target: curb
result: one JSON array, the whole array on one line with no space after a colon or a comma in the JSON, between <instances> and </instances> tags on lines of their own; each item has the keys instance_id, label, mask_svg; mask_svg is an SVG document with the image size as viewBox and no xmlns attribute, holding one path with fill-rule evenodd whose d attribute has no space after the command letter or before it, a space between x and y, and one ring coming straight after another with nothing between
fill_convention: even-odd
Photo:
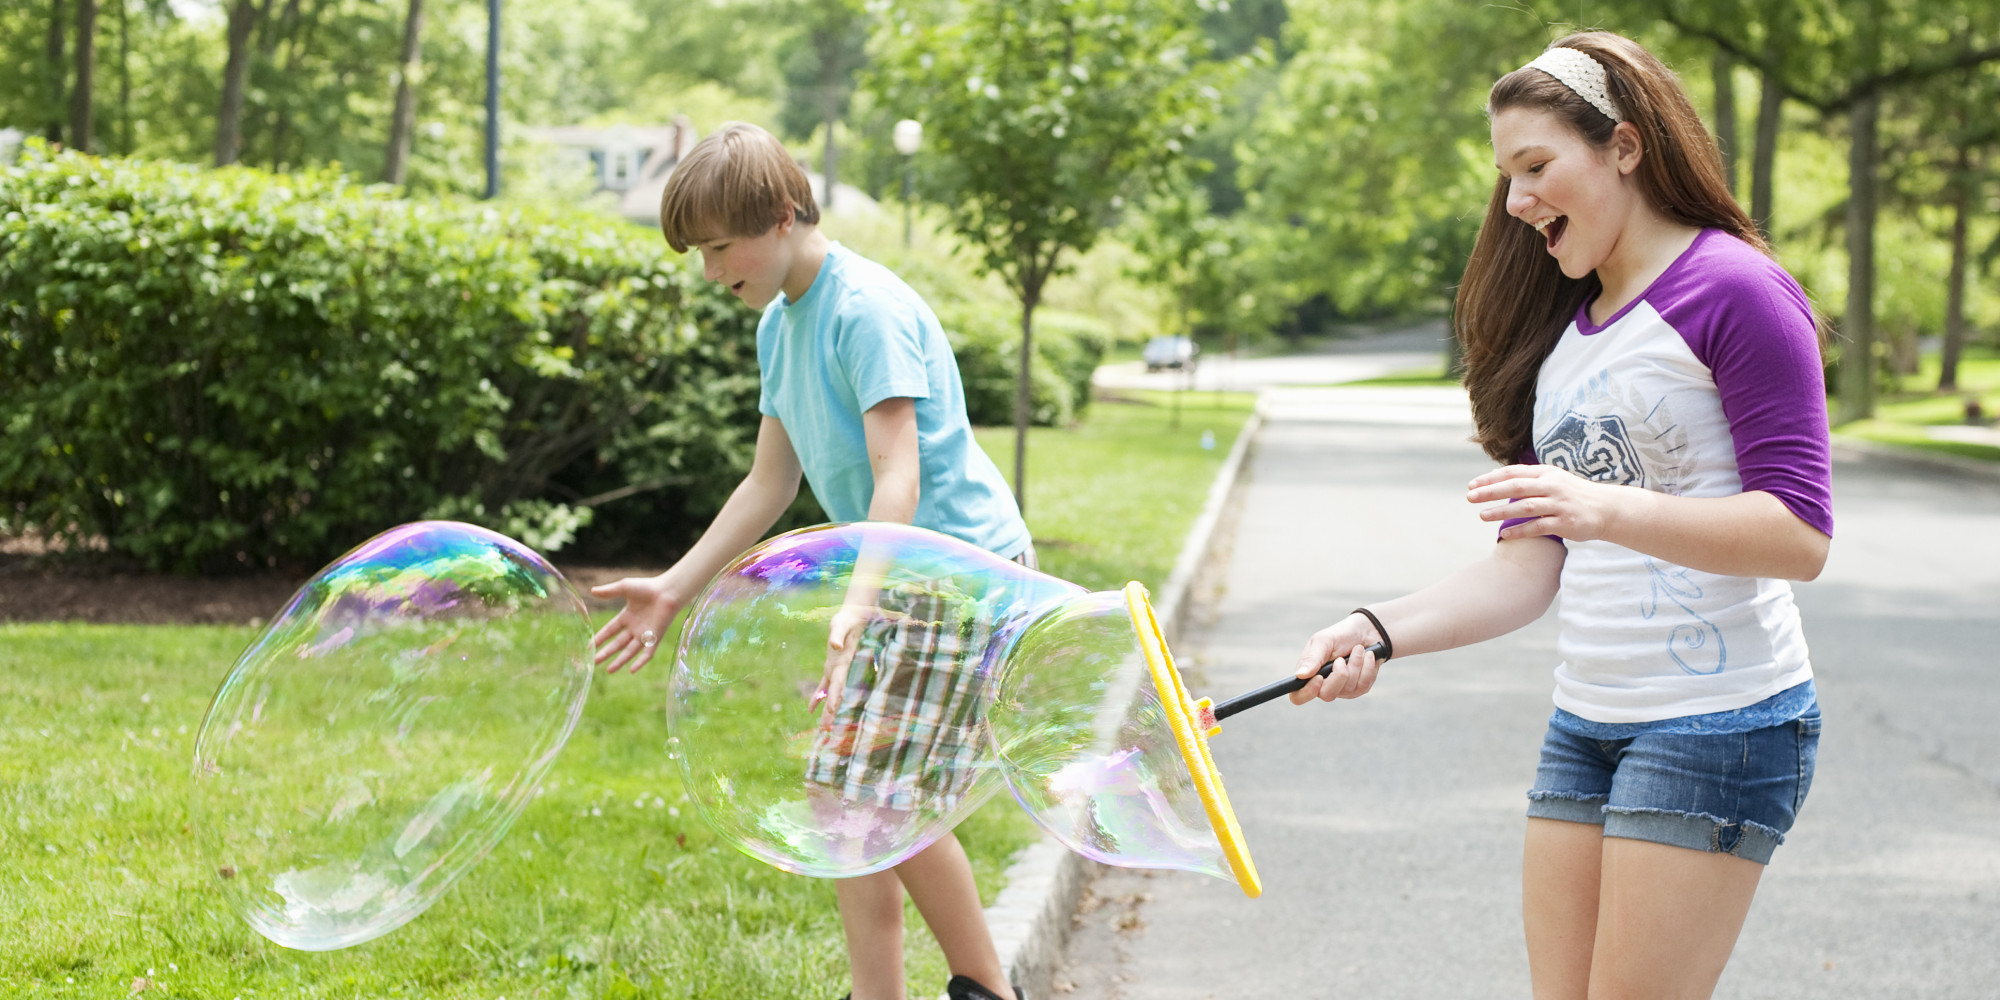
<instances>
[{"instance_id":1,"label":"curb","mask_svg":"<svg viewBox=\"0 0 2000 1000\"><path fill-rule=\"evenodd\" d=\"M1001 962L1012 983L1034 997L1045 996L1052 982L1082 889L1104 866L1070 851L1047 834L1021 852L1003 874L1004 888L984 914ZM1243 426L1212 485L1204 507L1191 528L1169 576L1154 599L1154 609L1169 640L1178 638L1188 591L1205 557L1229 496L1241 472L1248 451L1263 422L1261 412L1254 412Z\"/></svg>"},{"instance_id":2,"label":"curb","mask_svg":"<svg viewBox=\"0 0 2000 1000\"><path fill-rule=\"evenodd\" d=\"M1831 438L1834 459L1847 461L1868 460L1880 460L1927 467L1935 470L2000 480L2000 462L1990 461L1887 444L1854 437L1836 434Z\"/></svg>"}]
</instances>

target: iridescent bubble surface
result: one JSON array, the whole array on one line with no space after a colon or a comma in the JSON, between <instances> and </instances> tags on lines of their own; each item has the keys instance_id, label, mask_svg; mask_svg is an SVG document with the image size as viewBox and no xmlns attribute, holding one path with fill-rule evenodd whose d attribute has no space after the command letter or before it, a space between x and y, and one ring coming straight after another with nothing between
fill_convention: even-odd
<instances>
[{"instance_id":1,"label":"iridescent bubble surface","mask_svg":"<svg viewBox=\"0 0 2000 1000\"><path fill-rule=\"evenodd\" d=\"M938 839L994 792L1001 782L984 721L1000 651L1038 612L1082 590L939 533L897 524L853 523L804 529L767 540L724 569L691 608L677 657L668 714L673 748L691 796L710 826L745 853L785 870L820 877L851 877L891 867ZM812 703L827 668L828 636L837 612L850 603L867 610L857 655L829 688L830 707Z\"/></svg>"},{"instance_id":2,"label":"iridescent bubble surface","mask_svg":"<svg viewBox=\"0 0 2000 1000\"><path fill-rule=\"evenodd\" d=\"M526 805L577 722L589 689L591 625L580 597L557 570L521 543L477 526L433 520L393 528L356 547L309 580L236 661L208 710L197 738L191 808L199 856L231 906L261 934L286 947L317 951L351 946L385 934L423 912L498 841Z\"/></svg>"},{"instance_id":3,"label":"iridescent bubble surface","mask_svg":"<svg viewBox=\"0 0 2000 1000\"><path fill-rule=\"evenodd\" d=\"M1138 631L1125 594L1101 591L1068 599L1035 619L1016 639L999 674L989 721L1008 787L1037 823L1071 849L1100 862L1123 867L1181 869L1236 881L1155 686L1149 680Z\"/></svg>"}]
</instances>

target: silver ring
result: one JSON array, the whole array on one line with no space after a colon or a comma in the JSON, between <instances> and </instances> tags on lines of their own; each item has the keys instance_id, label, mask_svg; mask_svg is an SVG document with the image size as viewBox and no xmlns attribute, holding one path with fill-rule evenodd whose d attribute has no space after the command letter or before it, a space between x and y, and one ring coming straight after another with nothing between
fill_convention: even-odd
<instances>
[{"instance_id":1,"label":"silver ring","mask_svg":"<svg viewBox=\"0 0 2000 1000\"><path fill-rule=\"evenodd\" d=\"M641 633L642 646L648 648L656 646L657 642L655 634L652 630L646 630Z\"/></svg>"}]
</instances>

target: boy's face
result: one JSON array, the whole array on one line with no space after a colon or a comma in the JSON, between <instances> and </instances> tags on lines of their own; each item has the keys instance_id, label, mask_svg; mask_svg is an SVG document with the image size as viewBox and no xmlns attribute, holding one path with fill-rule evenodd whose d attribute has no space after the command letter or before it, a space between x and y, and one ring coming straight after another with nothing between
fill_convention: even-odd
<instances>
[{"instance_id":1,"label":"boy's face","mask_svg":"<svg viewBox=\"0 0 2000 1000\"><path fill-rule=\"evenodd\" d=\"M792 228L790 214L784 220L757 236L724 236L698 243L694 246L702 254L705 278L723 285L753 309L761 311L779 295L790 266L788 246L783 240Z\"/></svg>"}]
</instances>

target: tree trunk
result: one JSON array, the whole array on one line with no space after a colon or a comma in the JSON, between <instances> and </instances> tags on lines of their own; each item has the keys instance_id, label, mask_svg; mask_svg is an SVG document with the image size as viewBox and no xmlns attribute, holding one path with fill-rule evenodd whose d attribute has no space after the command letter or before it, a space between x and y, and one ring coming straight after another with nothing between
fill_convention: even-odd
<instances>
[{"instance_id":1,"label":"tree trunk","mask_svg":"<svg viewBox=\"0 0 2000 1000\"><path fill-rule=\"evenodd\" d=\"M75 50L75 82L70 95L70 133L72 148L89 153L94 148L94 129L93 110L97 0L78 0L76 27L77 39Z\"/></svg>"},{"instance_id":2,"label":"tree trunk","mask_svg":"<svg viewBox=\"0 0 2000 1000\"><path fill-rule=\"evenodd\" d=\"M1025 516L1025 458L1027 447L1027 434L1032 403L1031 394L1031 376L1033 352L1032 339L1032 315L1039 302L1042 282L1035 280L1024 285L1021 293L1022 313L1022 335L1015 406L1014 492L1018 507Z\"/></svg>"},{"instance_id":3,"label":"tree trunk","mask_svg":"<svg viewBox=\"0 0 2000 1000\"><path fill-rule=\"evenodd\" d=\"M404 183L414 123L415 87L421 73L420 56L420 37L423 23L422 0L409 0L408 14L405 26L392 123L383 176L386 183L397 185Z\"/></svg>"},{"instance_id":4,"label":"tree trunk","mask_svg":"<svg viewBox=\"0 0 2000 1000\"><path fill-rule=\"evenodd\" d=\"M286 33L283 75L285 79L296 79L299 65L310 46L318 22L317 17L324 5L319 3L303 8L305 14L299 15L301 5L295 0L287 5L286 17L296 19L292 30ZM274 111L269 148L271 169L281 169L296 102L291 100L284 100L277 103Z\"/></svg>"},{"instance_id":5,"label":"tree trunk","mask_svg":"<svg viewBox=\"0 0 2000 1000\"><path fill-rule=\"evenodd\" d=\"M1760 79L1760 93L1751 171L1751 216L1768 240L1772 232L1773 194L1773 179L1776 149L1782 112L1783 90L1773 75L1766 73Z\"/></svg>"},{"instance_id":6,"label":"tree trunk","mask_svg":"<svg viewBox=\"0 0 2000 1000\"><path fill-rule=\"evenodd\" d=\"M1839 381L1840 424L1873 416L1875 362L1874 357L1875 333L1873 312L1874 268L1874 228L1876 217L1877 122L1880 97L1871 91L1859 97L1849 110L1851 137L1850 162L1850 191L1846 223L1849 263L1845 326Z\"/></svg>"},{"instance_id":7,"label":"tree trunk","mask_svg":"<svg viewBox=\"0 0 2000 1000\"><path fill-rule=\"evenodd\" d=\"M1732 196L1737 192L1737 168L1738 127L1733 82L1734 59L1725 51L1718 49L1714 54L1712 62L1715 108L1714 114L1715 128L1723 162L1725 182Z\"/></svg>"},{"instance_id":8,"label":"tree trunk","mask_svg":"<svg viewBox=\"0 0 2000 1000\"><path fill-rule=\"evenodd\" d=\"M63 4L62 0L51 0L49 28L46 43L47 70L50 90L45 131L46 138L52 143L62 143L64 126L61 110L65 102L66 63Z\"/></svg>"},{"instance_id":9,"label":"tree trunk","mask_svg":"<svg viewBox=\"0 0 2000 1000\"><path fill-rule=\"evenodd\" d=\"M215 166L225 166L235 162L240 153L245 91L251 53L249 42L258 19L258 9L253 0L236 0L229 8L227 34L228 54L225 66L214 156Z\"/></svg>"},{"instance_id":10,"label":"tree trunk","mask_svg":"<svg viewBox=\"0 0 2000 1000\"><path fill-rule=\"evenodd\" d=\"M1938 392L1956 391L1957 386L1957 369L1966 336L1965 285L1968 254L1967 218L1970 157L1966 147L1959 146L1950 196L1954 217L1951 239L1951 253Z\"/></svg>"},{"instance_id":11,"label":"tree trunk","mask_svg":"<svg viewBox=\"0 0 2000 1000\"><path fill-rule=\"evenodd\" d=\"M132 0L118 0L119 54L119 118L120 140L119 150L122 155L131 155L134 147L134 140L132 124L129 28L129 10Z\"/></svg>"}]
</instances>

